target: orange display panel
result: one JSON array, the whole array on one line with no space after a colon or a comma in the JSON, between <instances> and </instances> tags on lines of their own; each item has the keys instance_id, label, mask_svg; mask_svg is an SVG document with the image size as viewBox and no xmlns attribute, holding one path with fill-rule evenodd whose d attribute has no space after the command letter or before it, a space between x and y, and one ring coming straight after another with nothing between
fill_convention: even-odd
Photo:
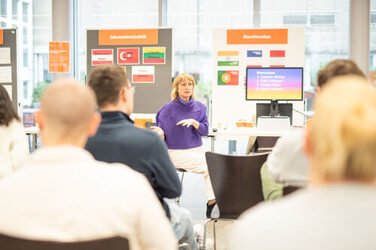
<instances>
[{"instance_id":1,"label":"orange display panel","mask_svg":"<svg viewBox=\"0 0 376 250\"><path fill-rule=\"evenodd\" d=\"M69 51L70 43L68 42L50 42L49 45L49 72L69 72Z\"/></svg>"},{"instance_id":2,"label":"orange display panel","mask_svg":"<svg viewBox=\"0 0 376 250\"><path fill-rule=\"evenodd\" d=\"M158 29L129 29L125 30L99 30L99 36L98 40L100 45L154 45L158 44Z\"/></svg>"},{"instance_id":3,"label":"orange display panel","mask_svg":"<svg viewBox=\"0 0 376 250\"><path fill-rule=\"evenodd\" d=\"M288 29L227 29L227 44L288 44Z\"/></svg>"}]
</instances>

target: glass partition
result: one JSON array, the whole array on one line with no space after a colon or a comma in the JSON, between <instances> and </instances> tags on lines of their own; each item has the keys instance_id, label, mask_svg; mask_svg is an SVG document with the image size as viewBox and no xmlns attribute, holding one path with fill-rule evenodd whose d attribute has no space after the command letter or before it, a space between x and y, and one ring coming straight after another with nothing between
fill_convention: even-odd
<instances>
[{"instance_id":1,"label":"glass partition","mask_svg":"<svg viewBox=\"0 0 376 250\"><path fill-rule=\"evenodd\" d=\"M370 0L370 12L371 10L370 17L370 67L370 71L376 71L376 42L375 44L376 36L376 0ZM374 76L373 74L372 77Z\"/></svg>"},{"instance_id":2,"label":"glass partition","mask_svg":"<svg viewBox=\"0 0 376 250\"><path fill-rule=\"evenodd\" d=\"M152 0L141 0L137 1L129 0L83 0L77 1L77 30L78 48L78 75L76 76L80 81L85 82L86 77L86 29L120 29L137 28L144 27L142 28L158 27L158 1Z\"/></svg>"},{"instance_id":3,"label":"glass partition","mask_svg":"<svg viewBox=\"0 0 376 250\"><path fill-rule=\"evenodd\" d=\"M22 108L21 110L24 123L25 126L35 126L33 113L39 108L39 98L42 91L52 80L52 74L48 73L48 43L52 38L52 0L0 0L0 22L1 28L17 28L18 34L18 92L19 98Z\"/></svg>"},{"instance_id":4,"label":"glass partition","mask_svg":"<svg viewBox=\"0 0 376 250\"><path fill-rule=\"evenodd\" d=\"M315 92L316 78L317 72L322 68L330 61L334 59L349 57L349 0L287 0L278 2L271 0L262 0L260 8L261 27L305 27L305 74L304 78L305 85L306 109L311 109Z\"/></svg>"}]
</instances>

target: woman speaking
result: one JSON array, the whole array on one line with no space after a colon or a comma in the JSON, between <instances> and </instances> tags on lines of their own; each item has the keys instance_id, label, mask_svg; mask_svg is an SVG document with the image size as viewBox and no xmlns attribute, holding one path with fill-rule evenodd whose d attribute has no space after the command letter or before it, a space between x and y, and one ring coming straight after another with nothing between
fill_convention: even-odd
<instances>
[{"instance_id":1,"label":"woman speaking","mask_svg":"<svg viewBox=\"0 0 376 250\"><path fill-rule=\"evenodd\" d=\"M152 127L165 141L167 145L170 158L176 168L200 174L203 174L205 182L207 199L208 199L206 215L210 217L211 211L216 203L206 163L205 152L202 146L202 140L201 136L206 136L208 133L208 121L206 113L206 107L201 103L194 100L194 96L195 80L191 75L184 73L179 75L173 80L171 97L172 101L164 105L157 113L156 117L157 127Z\"/></svg>"}]
</instances>

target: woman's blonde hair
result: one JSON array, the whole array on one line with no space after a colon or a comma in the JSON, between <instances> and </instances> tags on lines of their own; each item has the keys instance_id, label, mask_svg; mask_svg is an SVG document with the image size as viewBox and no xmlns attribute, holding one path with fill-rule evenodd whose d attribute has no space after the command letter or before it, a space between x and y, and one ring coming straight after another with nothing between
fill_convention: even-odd
<instances>
[{"instance_id":1,"label":"woman's blonde hair","mask_svg":"<svg viewBox=\"0 0 376 250\"><path fill-rule=\"evenodd\" d=\"M195 81L192 75L185 73L183 73L179 75L175 77L175 78L172 85L171 100L175 101L177 100L178 92L178 86L181 82L185 82L187 81L192 82L193 86L192 99L194 99Z\"/></svg>"},{"instance_id":2,"label":"woman's blonde hair","mask_svg":"<svg viewBox=\"0 0 376 250\"><path fill-rule=\"evenodd\" d=\"M376 91L370 87L367 81L363 78L352 76L345 76L335 78L323 87L323 90L317 98L315 105L315 115L308 129L308 137L309 145L313 159L315 163L315 169L317 176L326 181L341 181L345 180L362 181L375 181L376 175Z\"/></svg>"}]
</instances>

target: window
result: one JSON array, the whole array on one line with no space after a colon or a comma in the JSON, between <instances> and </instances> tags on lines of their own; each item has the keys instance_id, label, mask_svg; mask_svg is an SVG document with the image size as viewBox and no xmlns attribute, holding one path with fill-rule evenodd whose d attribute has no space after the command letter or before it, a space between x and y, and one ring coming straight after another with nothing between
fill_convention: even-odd
<instances>
[{"instance_id":1,"label":"window","mask_svg":"<svg viewBox=\"0 0 376 250\"><path fill-rule=\"evenodd\" d=\"M24 2L22 4L22 8L23 22L27 23L29 18L29 13L28 15L29 6L28 8L29 4Z\"/></svg>"},{"instance_id":2,"label":"window","mask_svg":"<svg viewBox=\"0 0 376 250\"><path fill-rule=\"evenodd\" d=\"M18 80L21 84L20 89L20 100L23 105L23 110L24 114L31 114L37 110L32 107L38 108L39 104L40 86L44 86L45 70L48 69L48 43L51 39L52 35L52 0L0 0L1 22L1 27L13 27L18 28L18 38L20 39L18 46L19 55ZM50 74L49 77L47 80L51 79Z\"/></svg>"},{"instance_id":3,"label":"window","mask_svg":"<svg viewBox=\"0 0 376 250\"><path fill-rule=\"evenodd\" d=\"M333 14L329 15L311 15L310 18L310 23L313 25L317 24L326 25L335 25L335 15Z\"/></svg>"},{"instance_id":4,"label":"window","mask_svg":"<svg viewBox=\"0 0 376 250\"><path fill-rule=\"evenodd\" d=\"M202 1L180 0L163 0L166 11L162 14L167 27L173 27L173 48L174 58L173 71L174 75L184 72L193 74L198 81L198 96L202 96L209 103L212 74L212 29L217 27L232 28L254 28L253 18L255 14L253 8L253 0L239 0L231 2L231 9L227 0L210 0ZM259 0L260 10L259 14L261 27L277 28L294 26L305 27L305 73L305 90L314 93L317 72L330 61L336 58L349 58L349 0L287 0L283 1L265 0ZM78 71L80 80L84 82L86 75L86 49L85 30L92 28L156 27L158 18L158 1L149 0L131 1L111 0L113 1L97 0L93 1L85 0L80 1L76 0L77 9ZM376 25L376 0L371 0L372 12L371 23ZM376 57L374 57L376 46L371 43L371 65L376 65ZM376 36L376 28L371 26L371 39Z\"/></svg>"},{"instance_id":5,"label":"window","mask_svg":"<svg viewBox=\"0 0 376 250\"><path fill-rule=\"evenodd\" d=\"M213 28L248 28L253 26L253 0L240 0L231 2L231 8L229 8L229 2L225 0L212 0L202 1L180 0L179 1L167 0L167 27L174 27L173 40L174 59L173 72L174 76L184 72L192 74L197 79L196 98L209 107L211 94L212 74L212 32Z\"/></svg>"},{"instance_id":6,"label":"window","mask_svg":"<svg viewBox=\"0 0 376 250\"><path fill-rule=\"evenodd\" d=\"M22 30L23 43L26 44L27 44L29 39L28 34L28 30L25 26Z\"/></svg>"},{"instance_id":7,"label":"window","mask_svg":"<svg viewBox=\"0 0 376 250\"><path fill-rule=\"evenodd\" d=\"M6 18L7 18L7 13L8 15L7 8L7 0L1 0L0 2L1 6L0 7L1 17Z\"/></svg>"},{"instance_id":8,"label":"window","mask_svg":"<svg viewBox=\"0 0 376 250\"><path fill-rule=\"evenodd\" d=\"M314 94L314 88L316 81L317 72L330 61L337 58L349 58L349 0L289 0L277 2L272 0L261 1L261 26L279 27L288 25L305 27L305 83L305 90ZM312 94L306 93L306 96L312 96Z\"/></svg>"},{"instance_id":9,"label":"window","mask_svg":"<svg viewBox=\"0 0 376 250\"><path fill-rule=\"evenodd\" d=\"M17 20L18 18L18 6L19 0L12 0L12 16L14 20Z\"/></svg>"},{"instance_id":10,"label":"window","mask_svg":"<svg viewBox=\"0 0 376 250\"><path fill-rule=\"evenodd\" d=\"M23 81L23 98L26 99L28 98L28 81Z\"/></svg>"},{"instance_id":11,"label":"window","mask_svg":"<svg viewBox=\"0 0 376 250\"><path fill-rule=\"evenodd\" d=\"M376 22L376 13L374 12L370 14L370 22L371 24L375 24Z\"/></svg>"},{"instance_id":12,"label":"window","mask_svg":"<svg viewBox=\"0 0 376 250\"><path fill-rule=\"evenodd\" d=\"M43 77L46 83L47 82L49 83L53 81L52 73L49 72L48 69L43 69Z\"/></svg>"},{"instance_id":13,"label":"window","mask_svg":"<svg viewBox=\"0 0 376 250\"><path fill-rule=\"evenodd\" d=\"M307 23L307 16L303 15L287 15L283 16L283 24L286 25L295 25L299 24L306 25Z\"/></svg>"},{"instance_id":14,"label":"window","mask_svg":"<svg viewBox=\"0 0 376 250\"><path fill-rule=\"evenodd\" d=\"M78 71L80 81L84 82L86 75L86 29L111 29L138 28L138 27L142 28L158 27L158 1L152 0L140 0L136 1L130 0L114 0L110 1L104 0L76 0L77 6L77 19L78 24L77 31L78 49Z\"/></svg>"},{"instance_id":15,"label":"window","mask_svg":"<svg viewBox=\"0 0 376 250\"><path fill-rule=\"evenodd\" d=\"M370 66L369 64L370 71L376 71L376 45L374 41L375 41L376 37L376 0L371 0L370 3L370 7L371 11L370 16L370 40Z\"/></svg>"},{"instance_id":16,"label":"window","mask_svg":"<svg viewBox=\"0 0 376 250\"><path fill-rule=\"evenodd\" d=\"M28 67L28 49L23 49L23 67Z\"/></svg>"}]
</instances>

